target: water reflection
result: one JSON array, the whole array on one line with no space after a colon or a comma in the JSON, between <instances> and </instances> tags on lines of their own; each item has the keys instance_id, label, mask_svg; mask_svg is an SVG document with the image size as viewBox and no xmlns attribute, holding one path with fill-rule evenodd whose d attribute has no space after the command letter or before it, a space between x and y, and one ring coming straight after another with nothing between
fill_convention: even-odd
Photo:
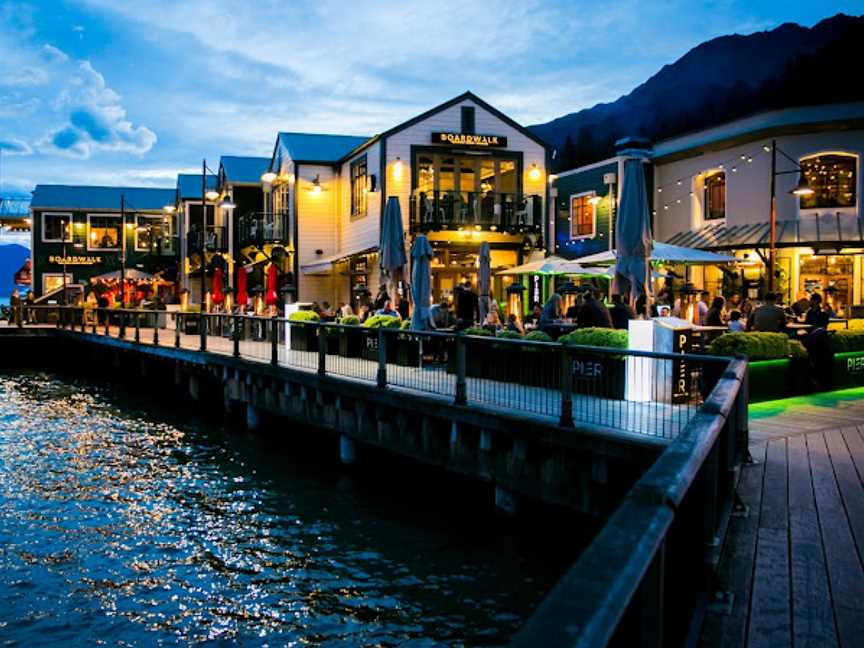
<instances>
[{"instance_id":1,"label":"water reflection","mask_svg":"<svg viewBox=\"0 0 864 648\"><path fill-rule=\"evenodd\" d=\"M0 376L0 610L0 635L23 645L82 641L135 644L218 640L277 645L292 643L378 645L480 644L505 642L555 574L517 552L513 542L497 538L481 520L436 519L441 512L401 495L365 483L347 482L338 470L270 449L256 450L247 437L232 437L153 409L153 405L122 398L102 386L35 373Z\"/></svg>"}]
</instances>

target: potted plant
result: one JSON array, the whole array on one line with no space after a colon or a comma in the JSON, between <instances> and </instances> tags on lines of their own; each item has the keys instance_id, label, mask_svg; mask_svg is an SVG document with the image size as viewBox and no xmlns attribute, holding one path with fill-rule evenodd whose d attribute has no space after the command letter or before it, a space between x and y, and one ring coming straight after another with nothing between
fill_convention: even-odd
<instances>
[{"instance_id":1,"label":"potted plant","mask_svg":"<svg viewBox=\"0 0 864 648\"><path fill-rule=\"evenodd\" d=\"M292 312L289 317L290 335L290 349L300 351L318 351L318 327L309 324L320 322L320 317L314 311L306 310Z\"/></svg>"},{"instance_id":2,"label":"potted plant","mask_svg":"<svg viewBox=\"0 0 864 648\"><path fill-rule=\"evenodd\" d=\"M345 357L361 357L365 344L365 338L362 329L359 328L360 322L359 317L352 315L341 318L339 332L339 355Z\"/></svg>"},{"instance_id":3,"label":"potted plant","mask_svg":"<svg viewBox=\"0 0 864 648\"><path fill-rule=\"evenodd\" d=\"M386 315L373 315L364 322L363 326L365 337L365 343L362 355L365 359L373 361L378 361L378 328L385 328L396 329L400 327L400 320L398 317ZM386 352L386 362L393 362L395 359L395 346L392 342L395 338L389 336Z\"/></svg>"},{"instance_id":4,"label":"potted plant","mask_svg":"<svg viewBox=\"0 0 864 648\"><path fill-rule=\"evenodd\" d=\"M626 371L625 357L621 355L605 354L590 351L582 352L570 353L574 393L623 400L625 391ZM626 349L628 345L628 333L624 330L594 327L576 330L559 338L559 342L568 346L587 346Z\"/></svg>"}]
</instances>

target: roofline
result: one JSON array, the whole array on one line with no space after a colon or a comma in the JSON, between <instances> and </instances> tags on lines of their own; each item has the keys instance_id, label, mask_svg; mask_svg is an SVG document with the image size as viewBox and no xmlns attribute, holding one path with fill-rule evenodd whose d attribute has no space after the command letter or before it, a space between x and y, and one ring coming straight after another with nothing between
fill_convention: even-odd
<instances>
[{"instance_id":1,"label":"roofline","mask_svg":"<svg viewBox=\"0 0 864 648\"><path fill-rule=\"evenodd\" d=\"M55 211L85 212L92 213L98 212L113 213L120 213L120 207L107 208L87 207L77 206L73 207L48 205L49 206L31 205L30 209L31 213L37 211L44 211L48 210ZM129 208L123 209L127 213L134 213L145 212L162 213L165 206L157 208Z\"/></svg>"},{"instance_id":2,"label":"roofline","mask_svg":"<svg viewBox=\"0 0 864 648\"><path fill-rule=\"evenodd\" d=\"M38 187L59 187L81 189L101 189L124 190L136 190L159 191L175 191L175 187L158 187L124 186L98 185L79 185L51 184L41 183L36 185L31 194L35 192Z\"/></svg>"},{"instance_id":3,"label":"roofline","mask_svg":"<svg viewBox=\"0 0 864 648\"><path fill-rule=\"evenodd\" d=\"M714 130L722 129L747 120L773 114L790 113L794 111L817 110L821 108L858 105L862 107L861 117L837 117L811 121L794 121L784 124L773 125L723 137L705 144L695 144L670 153L651 157L652 163L663 164L690 157L692 152L696 150L710 152L772 136L787 134L800 134L810 132L821 132L833 130L851 130L864 127L864 102L852 101L854 102L843 102L758 111L738 118L707 127L693 130L655 142L654 149L666 143Z\"/></svg>"},{"instance_id":4,"label":"roofline","mask_svg":"<svg viewBox=\"0 0 864 648\"><path fill-rule=\"evenodd\" d=\"M557 179L578 173L583 172L597 168L601 166L605 166L610 164L617 163L623 159L627 159L627 156L616 155L600 161L595 162L562 172L554 174Z\"/></svg>"}]
</instances>

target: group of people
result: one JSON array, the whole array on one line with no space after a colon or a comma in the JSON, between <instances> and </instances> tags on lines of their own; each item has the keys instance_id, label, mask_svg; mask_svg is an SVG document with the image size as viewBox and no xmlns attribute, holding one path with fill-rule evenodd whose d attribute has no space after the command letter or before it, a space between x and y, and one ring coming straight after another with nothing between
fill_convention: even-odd
<instances>
[{"instance_id":1,"label":"group of people","mask_svg":"<svg viewBox=\"0 0 864 648\"><path fill-rule=\"evenodd\" d=\"M408 299L401 294L395 299L390 296L387 286L382 284L374 298L369 291L361 291L358 296L356 308L346 302L337 307L332 306L328 301L314 302L311 309L317 313L322 321L337 321L349 316L356 316L362 324L370 317L374 315L385 315L395 317L401 320L408 319L410 315L410 305Z\"/></svg>"},{"instance_id":2,"label":"group of people","mask_svg":"<svg viewBox=\"0 0 864 648\"><path fill-rule=\"evenodd\" d=\"M627 329L629 321L636 318L636 313L625 301L620 294L612 294L610 305L605 303L603 291L593 287L587 287L576 295L575 302L564 310L564 300L560 294L553 293L542 308L538 303L534 305L532 314L526 319L526 325L548 333L553 332L560 323L573 323L579 328L597 327L602 328Z\"/></svg>"},{"instance_id":3,"label":"group of people","mask_svg":"<svg viewBox=\"0 0 864 648\"><path fill-rule=\"evenodd\" d=\"M20 327L26 324L35 322L35 312L33 308L35 301L35 297L32 290L27 290L25 297L22 299L19 289L15 288L12 292L8 311L6 314L8 324Z\"/></svg>"}]
</instances>

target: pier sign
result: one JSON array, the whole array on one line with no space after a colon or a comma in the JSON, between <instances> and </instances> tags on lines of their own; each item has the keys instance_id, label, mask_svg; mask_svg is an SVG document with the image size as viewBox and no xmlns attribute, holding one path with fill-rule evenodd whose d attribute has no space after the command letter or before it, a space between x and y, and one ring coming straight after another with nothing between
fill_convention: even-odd
<instances>
[{"instance_id":1,"label":"pier sign","mask_svg":"<svg viewBox=\"0 0 864 648\"><path fill-rule=\"evenodd\" d=\"M95 265L102 262L102 258L98 256L72 256L50 255L48 257L48 263L51 263L59 265Z\"/></svg>"},{"instance_id":2,"label":"pier sign","mask_svg":"<svg viewBox=\"0 0 864 648\"><path fill-rule=\"evenodd\" d=\"M507 136L473 134L450 132L432 132L432 142L436 144L444 144L457 146L487 148L492 147L499 147L506 148L508 144Z\"/></svg>"}]
</instances>

